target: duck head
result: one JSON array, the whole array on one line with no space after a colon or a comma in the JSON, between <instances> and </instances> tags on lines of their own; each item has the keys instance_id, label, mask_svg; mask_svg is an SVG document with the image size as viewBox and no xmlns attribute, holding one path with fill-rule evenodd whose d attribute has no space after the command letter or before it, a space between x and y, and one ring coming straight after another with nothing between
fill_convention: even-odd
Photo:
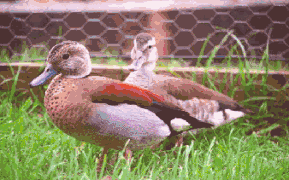
<instances>
[{"instance_id":1,"label":"duck head","mask_svg":"<svg viewBox=\"0 0 289 180\"><path fill-rule=\"evenodd\" d=\"M49 78L57 74L61 74L67 78L81 78L85 77L90 74L92 69L91 64L89 53L85 46L77 42L71 41L65 41L61 43L54 46L49 52L48 56L46 60L46 67L43 73L33 80L30 84L32 86L36 86L44 84Z\"/></svg>"},{"instance_id":2,"label":"duck head","mask_svg":"<svg viewBox=\"0 0 289 180\"><path fill-rule=\"evenodd\" d=\"M133 42L134 42L134 46L131 52L131 57L133 61L128 67L127 69L132 72L137 71L143 68L146 69L150 70L154 70L156 65L156 61L158 60L158 54L157 50L155 37L147 33L139 33L135 38Z\"/></svg>"}]
</instances>

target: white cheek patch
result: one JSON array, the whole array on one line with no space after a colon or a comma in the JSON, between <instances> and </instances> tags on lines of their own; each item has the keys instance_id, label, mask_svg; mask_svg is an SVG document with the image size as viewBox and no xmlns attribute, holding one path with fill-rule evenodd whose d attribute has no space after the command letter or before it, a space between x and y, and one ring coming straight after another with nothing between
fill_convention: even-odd
<instances>
[{"instance_id":1,"label":"white cheek patch","mask_svg":"<svg viewBox=\"0 0 289 180\"><path fill-rule=\"evenodd\" d=\"M152 51L150 52L148 57L148 61L155 62L158 60L158 54L157 49L158 48L154 47L150 50Z\"/></svg>"},{"instance_id":2,"label":"white cheek patch","mask_svg":"<svg viewBox=\"0 0 289 180\"><path fill-rule=\"evenodd\" d=\"M137 47L137 43L135 38L133 42L134 43L134 47L138 48Z\"/></svg>"},{"instance_id":3,"label":"white cheek patch","mask_svg":"<svg viewBox=\"0 0 289 180\"><path fill-rule=\"evenodd\" d=\"M150 39L147 44L149 47L151 45L152 46L156 45L156 42L154 36L151 41Z\"/></svg>"}]
</instances>

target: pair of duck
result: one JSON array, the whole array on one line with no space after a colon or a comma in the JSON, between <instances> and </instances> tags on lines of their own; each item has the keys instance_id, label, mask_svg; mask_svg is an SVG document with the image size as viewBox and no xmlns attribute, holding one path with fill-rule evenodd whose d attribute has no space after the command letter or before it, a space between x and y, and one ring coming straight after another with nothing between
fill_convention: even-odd
<instances>
[{"instance_id":1,"label":"pair of duck","mask_svg":"<svg viewBox=\"0 0 289 180\"><path fill-rule=\"evenodd\" d=\"M92 68L89 53L85 46L73 41L66 41L56 45L50 50L47 60L47 65L43 73L30 83L31 86L37 86L42 84L52 76L57 75L50 83L46 92L44 102L47 112L55 125L67 134L79 140L95 144L104 147L103 154L104 156L109 148L122 149L128 140L130 141L126 148L133 150L143 149L158 144L167 139L173 139L183 131L176 131L181 125L191 126L193 129L220 125L242 116L250 111L241 106L235 101L227 96L207 88L201 85L189 80L160 75L156 75L153 71L155 67L158 56L155 38L149 34L145 33L139 33L134 40L134 46L131 52L133 63L127 68L132 71L124 82L103 77L93 76L89 76Z\"/></svg>"}]
</instances>

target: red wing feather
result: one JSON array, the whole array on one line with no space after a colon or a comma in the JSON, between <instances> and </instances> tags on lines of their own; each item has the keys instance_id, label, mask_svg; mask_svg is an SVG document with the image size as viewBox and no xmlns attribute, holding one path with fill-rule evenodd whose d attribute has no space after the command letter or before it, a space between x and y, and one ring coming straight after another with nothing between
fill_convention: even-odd
<instances>
[{"instance_id":1,"label":"red wing feather","mask_svg":"<svg viewBox=\"0 0 289 180\"><path fill-rule=\"evenodd\" d=\"M113 83L106 85L104 90L100 92L103 94L107 93L110 94L119 95L120 93L134 97L140 97L144 100L149 102L150 104L154 100L159 102L163 102L164 100L164 98L162 96L155 94L152 92L148 90L132 85L121 83Z\"/></svg>"}]
</instances>

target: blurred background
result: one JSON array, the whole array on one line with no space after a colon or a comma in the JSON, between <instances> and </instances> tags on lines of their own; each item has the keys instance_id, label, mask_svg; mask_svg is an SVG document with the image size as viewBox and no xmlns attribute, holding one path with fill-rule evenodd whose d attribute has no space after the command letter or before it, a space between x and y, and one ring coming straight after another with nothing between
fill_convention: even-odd
<instances>
[{"instance_id":1,"label":"blurred background","mask_svg":"<svg viewBox=\"0 0 289 180\"><path fill-rule=\"evenodd\" d=\"M84 0L80 1L72 0L25 0L21 1L1 1L0 26L0 49L6 49L9 56L23 53L23 45L30 47L41 47L47 50L60 41L67 40L82 41L93 55L101 57L112 55L127 58L132 47L132 40L135 35L141 32L149 32L157 36L159 52L162 58L208 58L214 47L220 43L229 30L238 38L245 48L248 57L260 59L268 43L270 60L280 60L287 61L289 57L289 17L289 5L287 1L265 1L261 3L256 0L240 1L211 1L207 0L187 1L175 1L171 0L163 1L132 1L110 0L94 1ZM226 57L237 41L230 36L216 54L216 59ZM239 46L233 54L239 57L244 57ZM202 51L205 40L207 41Z\"/></svg>"}]
</instances>

